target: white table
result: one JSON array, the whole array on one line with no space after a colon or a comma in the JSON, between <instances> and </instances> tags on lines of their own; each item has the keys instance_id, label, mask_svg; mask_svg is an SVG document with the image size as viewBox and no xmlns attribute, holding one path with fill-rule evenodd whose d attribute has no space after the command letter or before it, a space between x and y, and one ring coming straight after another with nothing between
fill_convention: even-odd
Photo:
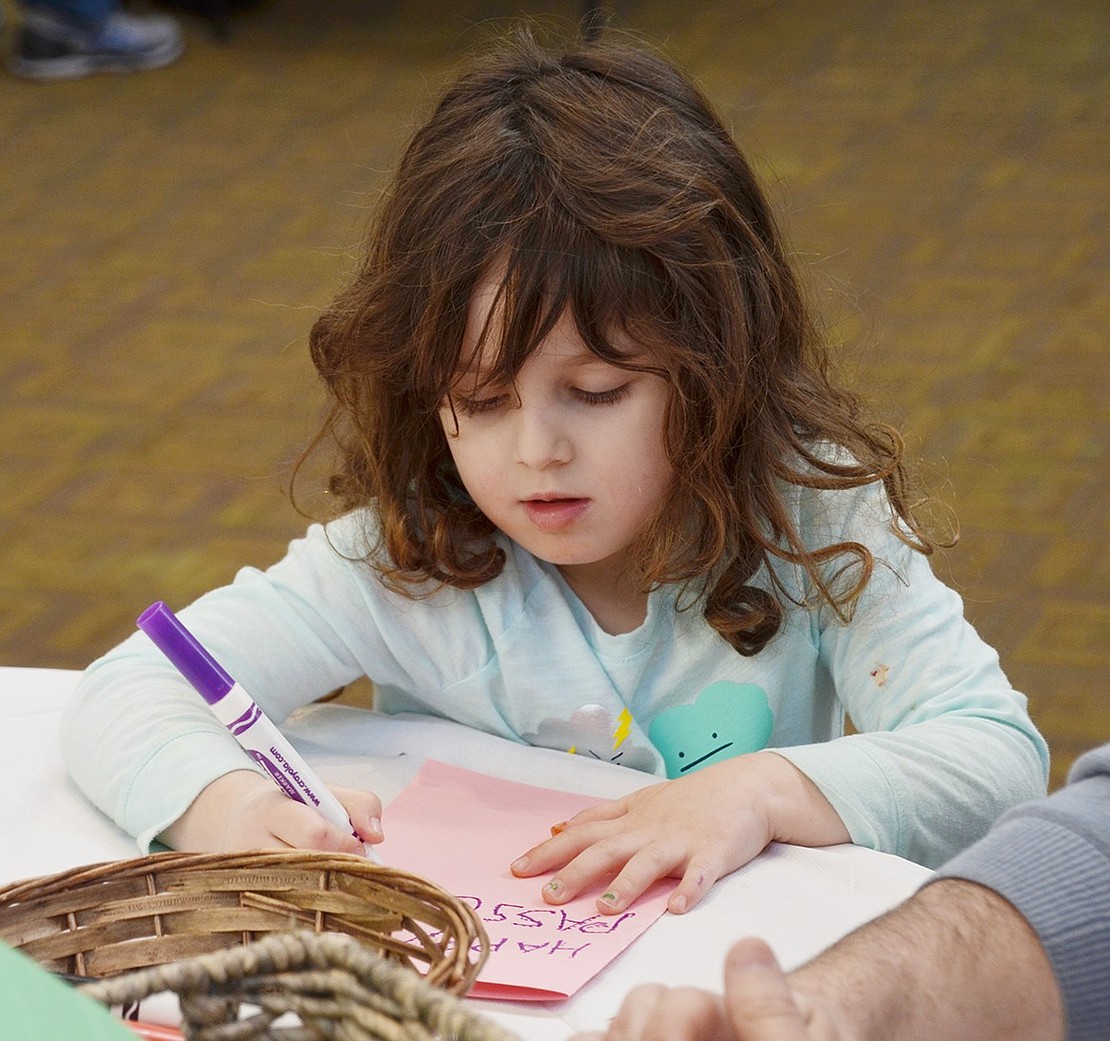
<instances>
[{"instance_id":1,"label":"white table","mask_svg":"<svg viewBox=\"0 0 1110 1041\"><path fill-rule=\"evenodd\" d=\"M685 916L665 915L571 1000L537 1004L473 1001L475 1009L495 1019L526 1041L566 1038L573 1031L603 1027L631 986L649 980L719 989L724 953L735 939L746 934L764 937L787 968L802 962L848 931L906 898L929 875L926 869L898 858L846 845L816 850L774 844L752 863L718 883L697 908ZM61 710L78 674L65 671L0 667L0 758L7 779L0 803L0 883L59 871L83 864L139 855L133 841L83 798L68 778L56 741ZM415 717L380 717L364 710L335 705L316 705L299 713L282 728L326 782L371 788L387 803L403 789L427 757L538 785L610 797L621 796L652 779L626 769L554 751L517 745L443 720Z\"/></svg>"}]
</instances>

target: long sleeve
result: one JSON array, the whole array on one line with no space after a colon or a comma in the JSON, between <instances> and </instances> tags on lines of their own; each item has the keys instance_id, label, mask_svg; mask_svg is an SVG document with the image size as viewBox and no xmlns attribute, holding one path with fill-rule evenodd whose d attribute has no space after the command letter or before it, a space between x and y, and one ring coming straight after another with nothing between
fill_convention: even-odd
<instances>
[{"instance_id":1,"label":"long sleeve","mask_svg":"<svg viewBox=\"0 0 1110 1041\"><path fill-rule=\"evenodd\" d=\"M362 562L372 517L349 515L294 542L285 558L265 571L244 568L234 580L178 612L183 621L278 725L299 707L363 674L374 680L380 711L438 714L510 739L604 756L612 752L619 719L632 716L620 750L621 764L654 771L663 767L647 732L661 718L721 681L761 691L774 715L777 750L807 774L831 801L856 843L936 865L981 836L1001 811L1044 792L1048 752L994 656L963 619L959 598L932 575L927 562L891 534L889 509L871 488L845 494L809 496L804 528L818 546L851 538L870 546L880 562L850 622L800 604L813 598L799 585L780 636L760 655L742 658L701 619L676 613L668 590L657 591L641 629L617 636L603 635L556 571L506 541L507 563L502 576L474 590L432 589L416 600L395 594ZM250 764L194 693L143 634L137 633L87 669L62 722L63 751L73 778L89 797L145 847L217 776ZM861 734L842 739L839 705L845 707Z\"/></svg>"},{"instance_id":2,"label":"long sleeve","mask_svg":"<svg viewBox=\"0 0 1110 1041\"><path fill-rule=\"evenodd\" d=\"M812 779L838 811L855 843L899 855L936 867L983 835L1003 811L1045 793L1048 764L1048 748L1028 716L1025 697L1014 691L1000 668L996 652L983 642L964 617L961 598L933 575L928 559L908 546L891 529L892 511L880 487L872 485L847 493L812 495L804 502L800 520L814 546L852 540L869 547L875 557L875 570L849 621L840 620L827 608L808 612L819 648L819 657L857 733L828 742L779 750Z\"/></svg>"},{"instance_id":3,"label":"long sleeve","mask_svg":"<svg viewBox=\"0 0 1110 1041\"><path fill-rule=\"evenodd\" d=\"M303 539L293 542L286 557L267 570L243 569L230 585L216 589L179 611L181 620L278 725L292 712L374 668L388 681L407 676L410 671L383 634L390 624L382 615L392 610L396 598L385 596L368 568L355 562L357 517L325 528L314 526ZM90 799L137 839L140 849L180 816L206 784L227 772L254 766L193 690L142 632L137 632L85 670L62 718L62 751L73 779ZM420 646L410 646L410 658L417 659Z\"/></svg>"},{"instance_id":4,"label":"long sleeve","mask_svg":"<svg viewBox=\"0 0 1110 1041\"><path fill-rule=\"evenodd\" d=\"M1067 786L1046 799L1018 807L1005 815L987 837L943 867L936 878L961 878L996 890L1019 910L1041 939L1062 991L1070 1041L1094 1041L1105 1037L1110 1015L1110 769L1109 743L1084 755L1073 767Z\"/></svg>"}]
</instances>

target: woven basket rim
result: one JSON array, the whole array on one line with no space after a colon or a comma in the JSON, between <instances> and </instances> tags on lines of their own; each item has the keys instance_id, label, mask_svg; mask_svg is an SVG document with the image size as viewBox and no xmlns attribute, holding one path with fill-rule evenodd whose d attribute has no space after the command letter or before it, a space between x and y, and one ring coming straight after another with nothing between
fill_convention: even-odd
<instances>
[{"instance_id":1,"label":"woven basket rim","mask_svg":"<svg viewBox=\"0 0 1110 1041\"><path fill-rule=\"evenodd\" d=\"M489 941L475 909L428 879L351 854L293 849L273 849L222 853L160 852L134 858L93 863L0 886L0 939L51 966L78 974L110 976L141 967L180 960L191 943L198 951L243 945L269 933L294 929L342 933L412 966L427 964L422 974L432 983L461 994L474 982L489 953ZM86 972L86 963L111 964L112 953L137 960L116 971Z\"/></svg>"}]
</instances>

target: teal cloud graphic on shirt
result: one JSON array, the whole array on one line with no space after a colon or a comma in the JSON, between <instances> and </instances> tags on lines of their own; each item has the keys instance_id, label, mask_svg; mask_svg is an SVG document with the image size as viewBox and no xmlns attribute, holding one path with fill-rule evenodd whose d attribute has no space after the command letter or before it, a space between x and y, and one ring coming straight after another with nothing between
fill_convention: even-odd
<instances>
[{"instance_id":1,"label":"teal cloud graphic on shirt","mask_svg":"<svg viewBox=\"0 0 1110 1041\"><path fill-rule=\"evenodd\" d=\"M757 751L766 747L772 731L773 717L766 691L754 684L717 681L704 688L692 704L675 706L660 713L650 725L648 737L664 759L668 778L675 778L720 761L742 754Z\"/></svg>"}]
</instances>

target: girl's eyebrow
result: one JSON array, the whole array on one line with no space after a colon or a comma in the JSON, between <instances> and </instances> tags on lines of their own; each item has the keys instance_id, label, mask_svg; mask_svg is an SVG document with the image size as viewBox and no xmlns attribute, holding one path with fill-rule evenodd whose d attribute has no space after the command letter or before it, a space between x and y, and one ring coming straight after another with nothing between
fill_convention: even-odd
<instances>
[{"instance_id":1,"label":"girl's eyebrow","mask_svg":"<svg viewBox=\"0 0 1110 1041\"><path fill-rule=\"evenodd\" d=\"M566 357L566 362L569 366L578 367L585 367L593 365L600 365L609 367L613 367L613 363L606 359L587 350L583 350L582 352Z\"/></svg>"},{"instance_id":2,"label":"girl's eyebrow","mask_svg":"<svg viewBox=\"0 0 1110 1041\"><path fill-rule=\"evenodd\" d=\"M592 366L618 367L612 362L596 354L584 346L580 349L559 354L558 361L568 367L581 368ZM472 360L471 364L459 367L454 374L453 383L465 379L472 379L479 383L490 379L497 367L479 364L475 365ZM640 356L640 352L633 352L621 360L636 361Z\"/></svg>"}]
</instances>

